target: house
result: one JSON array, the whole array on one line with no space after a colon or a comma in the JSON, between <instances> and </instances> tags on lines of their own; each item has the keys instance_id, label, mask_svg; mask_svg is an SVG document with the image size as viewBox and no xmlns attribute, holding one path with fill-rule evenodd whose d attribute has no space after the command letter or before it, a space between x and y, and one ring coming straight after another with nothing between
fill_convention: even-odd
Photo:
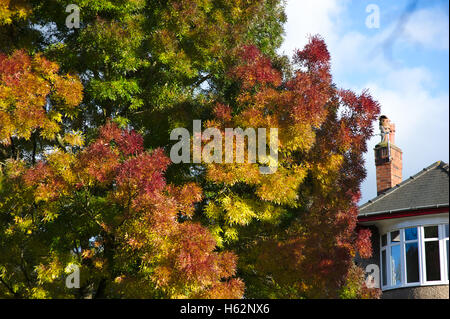
<instances>
[{"instance_id":1,"label":"house","mask_svg":"<svg viewBox=\"0 0 450 319\"><path fill-rule=\"evenodd\" d=\"M380 271L379 276L380 287L383 291L382 298L449 298L449 165L440 161L436 162L402 182L402 150L395 145L395 127L386 116L380 117L381 142L375 146L375 158L377 189L377 196L371 200L359 207L358 223L359 227L368 227L372 232L372 239L373 256L369 259L360 259L356 262L363 267L374 263Z\"/></svg>"}]
</instances>

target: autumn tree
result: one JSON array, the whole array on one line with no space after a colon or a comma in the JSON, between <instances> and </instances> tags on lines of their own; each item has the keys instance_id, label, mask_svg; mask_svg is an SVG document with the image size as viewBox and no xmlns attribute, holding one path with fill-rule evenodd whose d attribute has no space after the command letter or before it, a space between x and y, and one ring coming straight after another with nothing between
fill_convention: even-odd
<instances>
[{"instance_id":1,"label":"autumn tree","mask_svg":"<svg viewBox=\"0 0 450 319\"><path fill-rule=\"evenodd\" d=\"M74 119L65 122L67 129L75 132L82 131L89 141L95 136L95 129L111 118L122 125L130 125L144 135L145 147L167 146L171 128L185 125L201 115L205 98L211 93L223 90L226 72L236 61L234 52L244 43L256 43L265 54L277 59L276 49L282 42L283 24L285 17L281 0L233 1L203 0L163 0L77 1L80 11L80 28L69 29L66 25L66 6L73 2L68 0L20 1L2 1L0 5L0 51L9 56L16 50L24 50L28 53L41 52L51 61L58 63L62 73L77 74L83 85L83 100L79 107L83 110Z\"/></svg>"},{"instance_id":2,"label":"autumn tree","mask_svg":"<svg viewBox=\"0 0 450 319\"><path fill-rule=\"evenodd\" d=\"M5 297L40 298L64 297L225 298L253 297L268 298L359 298L375 296L374 291L364 288L362 270L354 266L352 260L358 250L362 257L371 254L367 231L355 232L360 183L365 175L363 156L379 107L367 91L359 94L337 88L333 83L330 71L330 56L321 37L313 37L305 48L296 52L292 63L275 52L281 43L285 18L282 0L231 1L213 0L164 1L126 0L79 1L81 28L70 29L65 25L67 0L24 1L0 3L0 255L0 294ZM173 142L169 138L170 131L177 127L192 128L193 119L201 119L205 127L224 129L229 127L278 129L278 166L274 174L261 174L259 168L274 160L269 157L257 163L227 163L171 164L167 156ZM68 264L81 266L82 287L77 290L67 289L63 283Z\"/></svg>"},{"instance_id":3,"label":"autumn tree","mask_svg":"<svg viewBox=\"0 0 450 319\"><path fill-rule=\"evenodd\" d=\"M241 297L243 293L243 281L231 278L236 273L236 256L229 252L215 252L216 241L207 229L199 224L189 221L194 211L194 203L202 199L201 189L192 183L177 187L166 184L164 172L170 162L161 148L150 152L143 151L143 138L134 132L121 130L114 124L108 124L100 130L100 136L81 152L76 154L58 150L47 155L45 160L28 169L22 161L11 160L7 162L5 179L1 191L1 250L0 259L1 281L0 294L4 297L37 298L89 297L168 298L232 298ZM69 264L79 265L81 274L81 285L79 289L68 289L65 282L67 268Z\"/></svg>"},{"instance_id":4,"label":"autumn tree","mask_svg":"<svg viewBox=\"0 0 450 319\"><path fill-rule=\"evenodd\" d=\"M66 143L73 146L81 146L82 140L79 132L64 130L63 119L73 119L77 113L79 104L82 98L82 85L77 76L66 74L59 74L59 66L55 63L48 60L40 54L30 56L22 50L16 50L9 56L0 52L0 151L0 161L9 158L20 158L27 157L31 163L35 163L37 155L47 147L53 145L58 142L64 147Z\"/></svg>"},{"instance_id":5,"label":"autumn tree","mask_svg":"<svg viewBox=\"0 0 450 319\"><path fill-rule=\"evenodd\" d=\"M359 248L365 258L372 253L363 232L361 237L355 232L360 183L365 176L363 153L367 151L367 141L372 135L372 124L379 112L379 104L365 91L360 94L336 88L330 73L330 57L323 39L316 36L302 49L294 54L294 72L292 77L287 77L272 65L271 61L254 46L243 47L240 54L241 63L230 70L229 76L240 84L238 89L226 100L213 106L212 116L205 126L219 128L224 135L226 127L257 128L278 128L278 159L266 158L262 162L237 164L204 163L204 188L209 195L204 203L203 220L217 237L221 246L236 253L239 257L238 273L246 282L246 297L302 298L335 298L343 294L347 284L361 286L362 278L354 268L353 260ZM260 167L276 160L276 170L271 174L261 174ZM360 290L353 297L371 296L368 290ZM240 147L235 139L234 148ZM240 143L249 144L248 139Z\"/></svg>"}]
</instances>

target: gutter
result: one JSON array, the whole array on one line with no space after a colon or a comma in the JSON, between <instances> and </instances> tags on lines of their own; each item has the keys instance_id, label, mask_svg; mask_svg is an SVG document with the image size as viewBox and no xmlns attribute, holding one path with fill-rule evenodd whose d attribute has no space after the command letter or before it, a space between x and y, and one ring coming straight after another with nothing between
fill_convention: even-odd
<instances>
[{"instance_id":1,"label":"gutter","mask_svg":"<svg viewBox=\"0 0 450 319\"><path fill-rule=\"evenodd\" d=\"M445 207L449 207L449 203L444 203L446 204L436 204L432 205L420 206L406 208L402 208L393 210L379 211L378 212L362 213L358 214L358 218L362 216L366 217L367 216L383 214L389 214L397 212L406 211L410 211L424 209L429 209Z\"/></svg>"},{"instance_id":2,"label":"gutter","mask_svg":"<svg viewBox=\"0 0 450 319\"><path fill-rule=\"evenodd\" d=\"M423 215L441 213L448 213L449 203L445 204L438 204L425 206L421 206L406 208L391 210L382 211L362 214L358 215L358 222L362 222L373 221L377 220L398 218Z\"/></svg>"}]
</instances>

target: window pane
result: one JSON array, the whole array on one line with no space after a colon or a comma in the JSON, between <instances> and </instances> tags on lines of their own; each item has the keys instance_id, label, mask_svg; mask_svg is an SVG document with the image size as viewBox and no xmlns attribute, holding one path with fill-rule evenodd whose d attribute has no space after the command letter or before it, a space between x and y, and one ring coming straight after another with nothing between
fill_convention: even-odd
<instances>
[{"instance_id":1,"label":"window pane","mask_svg":"<svg viewBox=\"0 0 450 319\"><path fill-rule=\"evenodd\" d=\"M387 284L387 273L386 254L386 250L383 250L382 253L382 274L383 286L386 286Z\"/></svg>"},{"instance_id":2,"label":"window pane","mask_svg":"<svg viewBox=\"0 0 450 319\"><path fill-rule=\"evenodd\" d=\"M395 232L391 232L391 242L400 242L400 231L393 231Z\"/></svg>"},{"instance_id":3,"label":"window pane","mask_svg":"<svg viewBox=\"0 0 450 319\"><path fill-rule=\"evenodd\" d=\"M439 242L437 241L431 241L429 242L425 242L426 269L426 277L427 281L441 280L440 271L439 247Z\"/></svg>"},{"instance_id":4,"label":"window pane","mask_svg":"<svg viewBox=\"0 0 450 319\"><path fill-rule=\"evenodd\" d=\"M424 227L425 233L425 238L437 238L438 236L438 226L430 226L428 227Z\"/></svg>"},{"instance_id":5,"label":"window pane","mask_svg":"<svg viewBox=\"0 0 450 319\"><path fill-rule=\"evenodd\" d=\"M419 263L418 248L418 244L419 243L415 242L413 243L408 243L405 245L406 259L406 260L407 282L410 283L415 282L419 282Z\"/></svg>"},{"instance_id":6,"label":"window pane","mask_svg":"<svg viewBox=\"0 0 450 319\"><path fill-rule=\"evenodd\" d=\"M386 246L387 242L387 234L383 234L385 235L382 235L382 246Z\"/></svg>"},{"instance_id":7,"label":"window pane","mask_svg":"<svg viewBox=\"0 0 450 319\"><path fill-rule=\"evenodd\" d=\"M409 228L405 229L405 240L417 240L417 228L415 227L413 228Z\"/></svg>"},{"instance_id":8,"label":"window pane","mask_svg":"<svg viewBox=\"0 0 450 319\"><path fill-rule=\"evenodd\" d=\"M400 254L400 245L396 245L391 247L391 258L390 262L391 268L391 283L393 286L397 285L401 283L401 268L400 259L401 261Z\"/></svg>"},{"instance_id":9,"label":"window pane","mask_svg":"<svg viewBox=\"0 0 450 319\"><path fill-rule=\"evenodd\" d=\"M449 240L446 240L446 244L447 260L447 264L448 278L449 276L449 264L450 260L449 255Z\"/></svg>"}]
</instances>

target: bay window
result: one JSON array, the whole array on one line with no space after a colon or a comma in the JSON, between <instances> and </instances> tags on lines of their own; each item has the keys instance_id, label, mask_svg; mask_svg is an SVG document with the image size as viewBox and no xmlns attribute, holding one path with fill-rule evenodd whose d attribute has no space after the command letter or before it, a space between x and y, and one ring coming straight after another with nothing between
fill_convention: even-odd
<instances>
[{"instance_id":1,"label":"bay window","mask_svg":"<svg viewBox=\"0 0 450 319\"><path fill-rule=\"evenodd\" d=\"M381 235L381 252L380 256L381 260L382 281L381 284L383 290L388 289L423 285L448 284L449 276L449 224L440 224L438 225L417 226L392 230Z\"/></svg>"}]
</instances>

